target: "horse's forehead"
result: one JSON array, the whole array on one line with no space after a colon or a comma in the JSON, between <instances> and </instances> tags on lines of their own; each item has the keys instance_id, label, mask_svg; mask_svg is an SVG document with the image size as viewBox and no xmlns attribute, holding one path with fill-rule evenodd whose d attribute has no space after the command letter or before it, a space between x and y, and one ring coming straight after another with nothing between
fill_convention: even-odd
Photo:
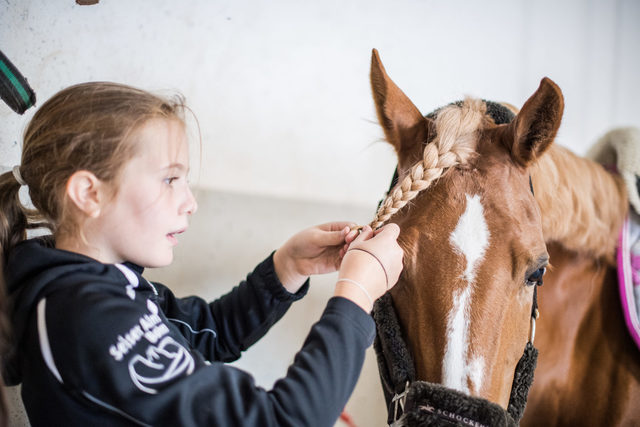
<instances>
[{"instance_id":1,"label":"horse's forehead","mask_svg":"<svg viewBox=\"0 0 640 427\"><path fill-rule=\"evenodd\" d=\"M456 222L464 213L469 204L481 206L484 221L490 224L499 222L506 238L509 229L516 228L523 232L530 232L530 227L540 227L540 214L533 194L531 190L528 172L514 165L508 158L508 153L500 151L499 147L490 152L483 152L471 167L455 170L443 177L415 203L421 207L412 211L429 222L433 221L441 226L449 223L449 227L455 226ZM513 223L514 227L508 225Z\"/></svg>"},{"instance_id":2,"label":"horse's forehead","mask_svg":"<svg viewBox=\"0 0 640 427\"><path fill-rule=\"evenodd\" d=\"M538 206L532 191L532 185L528 171L518 168L511 163L505 161L493 166L489 166L484 170L480 172L484 177L482 183L486 207L491 217L503 222L504 229L517 229L524 233L531 233L532 228L541 228L541 222ZM514 227L509 227L510 223Z\"/></svg>"},{"instance_id":3,"label":"horse's forehead","mask_svg":"<svg viewBox=\"0 0 640 427\"><path fill-rule=\"evenodd\" d=\"M473 257L476 272L481 269L488 258L493 264L508 252L528 253L528 248L535 252L544 244L542 236L540 212L529 186L528 174L507 165L498 167L490 172L481 168L454 171L440 180L433 188L417 199L413 209L408 209L400 227L409 226L417 232L404 234L403 239L411 259L416 258L416 262L427 253L431 257L451 257L445 251L438 255L438 249L444 245L455 253L456 257L467 260ZM463 274L470 278L468 271Z\"/></svg>"},{"instance_id":4,"label":"horse's forehead","mask_svg":"<svg viewBox=\"0 0 640 427\"><path fill-rule=\"evenodd\" d=\"M478 193L470 192L465 193L461 202L462 209L452 216L453 229L443 229L442 237L447 239L451 250L461 259L466 268L461 277L470 283L476 279L476 273L488 259L503 256L505 251L498 248L516 248L518 253L525 253L521 246L535 246L536 234L532 229L536 224L535 217L530 221L522 206L517 207L521 203L514 203L501 199L497 199L488 191L483 191Z\"/></svg>"},{"instance_id":5,"label":"horse's forehead","mask_svg":"<svg viewBox=\"0 0 640 427\"><path fill-rule=\"evenodd\" d=\"M451 214L449 224L455 224L452 228L442 229L440 240L448 239L450 249L458 259L457 263L463 270L461 277L469 281L482 281L482 272L495 278L498 275L510 276L515 279L531 261L538 258L546 249L543 235L539 208L529 187L528 177L526 173L516 176L514 171L505 171L500 180L492 179L484 182L477 174L472 174L465 189L458 189L461 193L455 198L449 197L446 202L451 207L456 204L462 206L455 210L447 209ZM506 186L499 182L507 182Z\"/></svg>"}]
</instances>

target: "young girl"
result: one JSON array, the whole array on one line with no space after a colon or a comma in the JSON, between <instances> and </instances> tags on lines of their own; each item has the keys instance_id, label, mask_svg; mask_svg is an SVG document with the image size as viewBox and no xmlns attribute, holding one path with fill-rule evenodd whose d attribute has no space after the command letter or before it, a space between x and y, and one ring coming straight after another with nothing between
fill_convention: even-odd
<instances>
[{"instance_id":1,"label":"young girl","mask_svg":"<svg viewBox=\"0 0 640 427\"><path fill-rule=\"evenodd\" d=\"M182 101L165 99L127 86L110 83L88 83L64 89L40 107L25 131L21 165L0 176L0 253L11 306L13 349L5 358L4 375L8 384L22 383L22 397L32 426L156 425L333 426L354 387L375 330L369 313L375 300L395 284L402 268L402 252L396 241L400 229L393 223L374 232L367 226L358 234L346 223L331 223L307 229L293 236L226 295L210 303L196 297L176 298L167 287L143 279L143 268L171 264L178 235L187 229L189 216L198 208L187 182L189 163ZM308 289L308 275L334 271L340 267L334 294L286 374L268 391L256 386L250 374L226 365L259 339ZM25 230L45 224L53 235L26 240ZM21 186L27 186L35 211L26 210L17 196Z\"/></svg>"}]
</instances>

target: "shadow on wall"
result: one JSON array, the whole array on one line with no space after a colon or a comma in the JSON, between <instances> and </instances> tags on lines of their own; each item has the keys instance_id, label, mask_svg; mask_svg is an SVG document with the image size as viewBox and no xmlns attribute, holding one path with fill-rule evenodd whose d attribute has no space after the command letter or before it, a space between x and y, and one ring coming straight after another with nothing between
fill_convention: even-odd
<instances>
[{"instance_id":1,"label":"shadow on wall","mask_svg":"<svg viewBox=\"0 0 640 427\"><path fill-rule=\"evenodd\" d=\"M174 262L170 267L145 271L145 278L168 285L178 296L198 295L209 301L227 292L261 261L293 234L309 226L331 221L346 220L366 224L373 218L375 205L370 210L359 207L277 199L217 192L209 190L195 191L199 206L186 233L180 236L180 243L176 249ZM259 386L269 389L276 380L284 376L296 353L301 347L311 327L320 316L327 300L331 297L337 274L312 277L310 292L306 297L294 304L287 314L265 337L246 352L234 365L251 373ZM386 412L374 351L371 347L367 353L364 368L355 390L345 409L357 426L385 426ZM19 387L8 388L11 413L10 427L28 426L19 397ZM339 420L336 426L344 426Z\"/></svg>"}]
</instances>

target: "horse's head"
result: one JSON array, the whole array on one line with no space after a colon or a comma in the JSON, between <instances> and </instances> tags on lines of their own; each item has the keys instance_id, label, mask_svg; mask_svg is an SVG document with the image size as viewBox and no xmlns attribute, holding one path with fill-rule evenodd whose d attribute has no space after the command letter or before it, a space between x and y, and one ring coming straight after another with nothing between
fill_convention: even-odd
<instances>
[{"instance_id":1,"label":"horse's head","mask_svg":"<svg viewBox=\"0 0 640 427\"><path fill-rule=\"evenodd\" d=\"M514 107L471 98L443 107L425 117L386 74L375 49L371 66L371 82L378 116L388 142L394 146L398 157L398 183L381 206L375 222L377 226L388 220L401 225L400 242L405 252L405 267L399 283L390 293L414 359L417 379L440 384L506 406L508 401L515 367L529 338L534 287L540 281L549 260L541 227L541 214L533 194L528 168L551 144L559 127L563 110L563 99L560 89L547 77L518 113Z\"/></svg>"}]
</instances>

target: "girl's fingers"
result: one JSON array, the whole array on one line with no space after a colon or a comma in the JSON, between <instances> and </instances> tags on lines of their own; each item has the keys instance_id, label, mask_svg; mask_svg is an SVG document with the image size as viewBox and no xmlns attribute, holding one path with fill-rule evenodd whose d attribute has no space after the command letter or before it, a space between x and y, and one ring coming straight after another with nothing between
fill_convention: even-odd
<instances>
[{"instance_id":1,"label":"girl's fingers","mask_svg":"<svg viewBox=\"0 0 640 427\"><path fill-rule=\"evenodd\" d=\"M369 239L373 236L373 231L369 225L367 225L363 227L358 236L354 239L353 243L356 243L363 242Z\"/></svg>"},{"instance_id":2,"label":"girl's fingers","mask_svg":"<svg viewBox=\"0 0 640 427\"><path fill-rule=\"evenodd\" d=\"M324 231L322 230L318 231L317 244L322 247L326 247L335 246L339 245L345 242L346 230L349 228L345 227L336 231Z\"/></svg>"},{"instance_id":3,"label":"girl's fingers","mask_svg":"<svg viewBox=\"0 0 640 427\"><path fill-rule=\"evenodd\" d=\"M355 224L351 222L342 221L338 221L336 222L332 222L319 225L316 227L324 231L341 231L347 228L351 229L352 228L356 226Z\"/></svg>"},{"instance_id":4,"label":"girl's fingers","mask_svg":"<svg viewBox=\"0 0 640 427\"><path fill-rule=\"evenodd\" d=\"M348 244L352 242L353 242L360 232L356 229L351 229L347 234L345 237L345 242Z\"/></svg>"},{"instance_id":5,"label":"girl's fingers","mask_svg":"<svg viewBox=\"0 0 640 427\"><path fill-rule=\"evenodd\" d=\"M325 247L336 246L345 243L349 243L354 240L357 235L357 230L353 229L357 226L350 222L335 222L331 223L328 223L317 226L317 238L316 243L318 246Z\"/></svg>"}]
</instances>

